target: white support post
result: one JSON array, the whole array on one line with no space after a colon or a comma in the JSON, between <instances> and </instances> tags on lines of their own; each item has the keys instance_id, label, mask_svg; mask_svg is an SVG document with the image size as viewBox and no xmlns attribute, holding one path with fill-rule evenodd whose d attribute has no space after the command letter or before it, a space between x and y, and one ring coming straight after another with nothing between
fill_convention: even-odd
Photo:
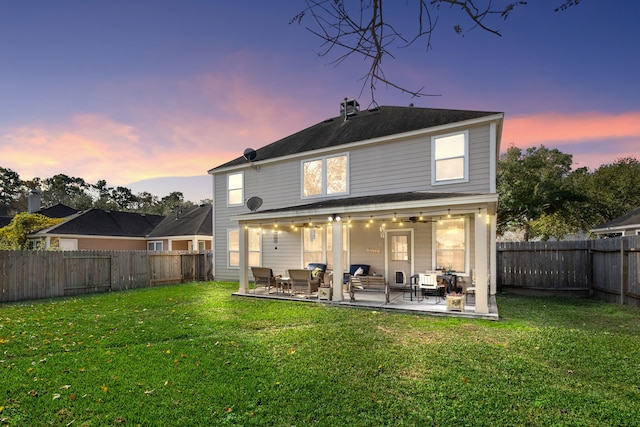
<instances>
[{"instance_id":1,"label":"white support post","mask_svg":"<svg viewBox=\"0 0 640 427\"><path fill-rule=\"evenodd\" d=\"M475 261L476 281L475 304L475 313L487 314L489 312L488 307L488 275L489 253L490 249L488 242L487 212L486 208L482 208L476 215L475 220Z\"/></svg>"},{"instance_id":2,"label":"white support post","mask_svg":"<svg viewBox=\"0 0 640 427\"><path fill-rule=\"evenodd\" d=\"M343 280L342 275L343 267L342 263L343 241L343 228L341 222L334 222L332 227L333 263L333 290L332 301L343 301L343 286L342 282Z\"/></svg>"},{"instance_id":3,"label":"white support post","mask_svg":"<svg viewBox=\"0 0 640 427\"><path fill-rule=\"evenodd\" d=\"M248 293L249 286L248 285L248 237L249 233L243 224L239 224L239 257L240 255L239 264L239 293L244 294Z\"/></svg>"}]
</instances>

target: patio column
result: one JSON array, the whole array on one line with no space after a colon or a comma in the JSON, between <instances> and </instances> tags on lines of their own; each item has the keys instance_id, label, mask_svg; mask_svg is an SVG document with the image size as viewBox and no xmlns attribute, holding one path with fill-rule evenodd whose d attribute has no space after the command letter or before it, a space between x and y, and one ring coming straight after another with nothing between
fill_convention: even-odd
<instances>
[{"instance_id":1,"label":"patio column","mask_svg":"<svg viewBox=\"0 0 640 427\"><path fill-rule=\"evenodd\" d=\"M249 233L243 224L239 224L239 293L248 293L248 237Z\"/></svg>"},{"instance_id":2,"label":"patio column","mask_svg":"<svg viewBox=\"0 0 640 427\"><path fill-rule=\"evenodd\" d=\"M490 246L488 242L488 228L487 221L491 219L487 215L487 209L482 207L475 218L475 271L476 281L475 304L475 313L487 314L489 312L488 307L488 265Z\"/></svg>"},{"instance_id":3,"label":"patio column","mask_svg":"<svg viewBox=\"0 0 640 427\"><path fill-rule=\"evenodd\" d=\"M342 275L343 267L342 263L343 241L343 228L341 222L334 222L332 228L332 244L333 258L332 262L333 266L333 290L332 301L343 301L343 294Z\"/></svg>"}]
</instances>

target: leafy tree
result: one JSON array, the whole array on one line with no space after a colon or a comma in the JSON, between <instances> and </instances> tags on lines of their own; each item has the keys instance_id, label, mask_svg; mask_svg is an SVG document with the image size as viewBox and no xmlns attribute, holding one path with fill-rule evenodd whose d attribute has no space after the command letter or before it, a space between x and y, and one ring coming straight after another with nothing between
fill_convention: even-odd
<instances>
[{"instance_id":1,"label":"leafy tree","mask_svg":"<svg viewBox=\"0 0 640 427\"><path fill-rule=\"evenodd\" d=\"M10 169L0 167L0 207L4 206L8 208L10 211L15 210L17 201L19 200L21 193L24 193L24 187L18 173Z\"/></svg>"},{"instance_id":2,"label":"leafy tree","mask_svg":"<svg viewBox=\"0 0 640 427\"><path fill-rule=\"evenodd\" d=\"M634 157L617 158L614 163L601 166L595 170L584 184L591 203L595 210L593 227L621 216L640 206L640 162Z\"/></svg>"},{"instance_id":3,"label":"leafy tree","mask_svg":"<svg viewBox=\"0 0 640 427\"><path fill-rule=\"evenodd\" d=\"M413 8L415 20L411 22L393 20L394 14L389 12L388 8L396 9L402 6L398 1L384 2L381 0L306 0L307 7L296 15L290 23L299 23L311 21L307 29L321 40L321 49L317 55L322 56L338 53L333 63L339 63L352 56L362 57L369 68L363 78L363 91L368 83L373 99L378 82L414 96L425 96L423 89L408 89L386 77L382 67L383 58L394 58L393 48L402 48L421 41L428 50L431 46L431 38L441 13L459 14L460 22L451 28L459 35L478 28L501 37L500 31L495 26L497 20L506 20L516 7L525 6L527 1L489 0L417 0L404 2L405 6ZM555 11L565 10L571 6L579 4L580 0L558 1Z\"/></svg>"},{"instance_id":4,"label":"leafy tree","mask_svg":"<svg viewBox=\"0 0 640 427\"><path fill-rule=\"evenodd\" d=\"M88 191L91 187L83 178L70 177L64 174L58 174L50 178L48 178L42 181L42 201L44 205L53 205L60 203L78 209L88 209L92 207L93 201Z\"/></svg>"},{"instance_id":5,"label":"leafy tree","mask_svg":"<svg viewBox=\"0 0 640 427\"><path fill-rule=\"evenodd\" d=\"M528 148L524 152L519 148L513 146L499 159L497 171L497 190L499 194L498 213L498 231L502 233L510 229L520 229L524 231L524 239L528 240L537 235L548 237L564 236L568 230L572 230L576 225L571 223L559 224L553 222L565 217L572 208L585 201L585 197L569 178L572 164L572 156L555 149L549 149L543 146L539 148Z\"/></svg>"},{"instance_id":6,"label":"leafy tree","mask_svg":"<svg viewBox=\"0 0 640 427\"><path fill-rule=\"evenodd\" d=\"M134 195L130 189L126 187L119 186L111 190L111 197L113 201L117 207L119 211L128 211L134 208L138 198Z\"/></svg>"},{"instance_id":7,"label":"leafy tree","mask_svg":"<svg viewBox=\"0 0 640 427\"><path fill-rule=\"evenodd\" d=\"M57 218L50 218L40 214L19 213L15 215L9 225L0 228L0 249L5 250L24 250L28 248L28 241L27 236L45 228L55 225L63 221L63 219Z\"/></svg>"}]
</instances>

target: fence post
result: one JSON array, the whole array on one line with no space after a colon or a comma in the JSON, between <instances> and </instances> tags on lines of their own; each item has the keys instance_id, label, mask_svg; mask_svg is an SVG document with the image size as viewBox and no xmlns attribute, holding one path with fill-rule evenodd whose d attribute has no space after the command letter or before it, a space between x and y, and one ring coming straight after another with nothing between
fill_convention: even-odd
<instances>
[{"instance_id":1,"label":"fence post","mask_svg":"<svg viewBox=\"0 0 640 427\"><path fill-rule=\"evenodd\" d=\"M623 238L620 239L620 304L624 305L626 297L626 285L628 274L628 258L625 254L625 243L627 239Z\"/></svg>"}]
</instances>

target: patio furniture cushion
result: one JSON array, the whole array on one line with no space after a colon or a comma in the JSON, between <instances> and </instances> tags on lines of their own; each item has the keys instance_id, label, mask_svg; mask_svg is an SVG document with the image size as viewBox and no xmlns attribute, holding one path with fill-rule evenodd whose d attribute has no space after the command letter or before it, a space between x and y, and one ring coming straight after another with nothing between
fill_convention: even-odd
<instances>
[{"instance_id":1,"label":"patio furniture cushion","mask_svg":"<svg viewBox=\"0 0 640 427\"><path fill-rule=\"evenodd\" d=\"M351 264L349 270L349 275L345 274L343 278L343 284L347 284L348 283L351 276L355 276L357 270L361 268L362 270L362 275L367 276L369 273L370 266L365 264Z\"/></svg>"},{"instance_id":2,"label":"patio furniture cushion","mask_svg":"<svg viewBox=\"0 0 640 427\"><path fill-rule=\"evenodd\" d=\"M326 271L327 265L323 263L309 263L307 267L307 269L311 271L312 273L312 277L318 277L319 273L323 273Z\"/></svg>"}]
</instances>

